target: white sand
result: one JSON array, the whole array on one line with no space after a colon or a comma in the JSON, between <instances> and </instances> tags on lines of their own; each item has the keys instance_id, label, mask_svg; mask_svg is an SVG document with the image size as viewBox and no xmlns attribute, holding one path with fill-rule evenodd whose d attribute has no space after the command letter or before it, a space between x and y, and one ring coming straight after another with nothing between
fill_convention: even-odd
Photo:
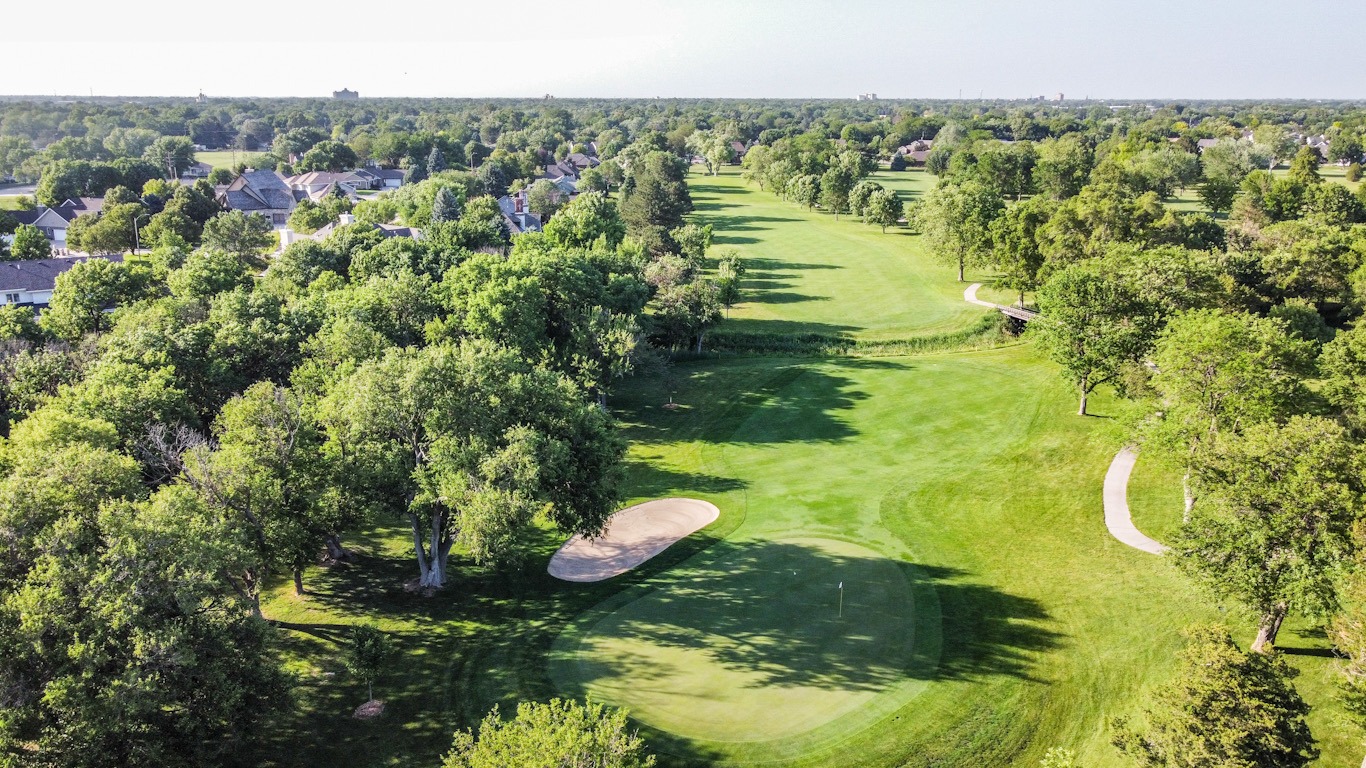
<instances>
[{"instance_id":1,"label":"white sand","mask_svg":"<svg viewBox=\"0 0 1366 768\"><path fill-rule=\"evenodd\" d=\"M719 509L709 502L683 498L667 498L642 503L619 511L610 518L603 536L591 540L577 535L569 539L550 560L548 571L554 577L571 582L596 582L622 574L640 565L681 539L708 525L719 517Z\"/></svg>"}]
</instances>

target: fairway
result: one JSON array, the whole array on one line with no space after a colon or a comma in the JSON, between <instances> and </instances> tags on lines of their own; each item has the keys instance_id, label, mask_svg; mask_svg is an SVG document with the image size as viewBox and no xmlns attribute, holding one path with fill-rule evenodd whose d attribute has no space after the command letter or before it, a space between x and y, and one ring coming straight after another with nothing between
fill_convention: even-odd
<instances>
[{"instance_id":1,"label":"fairway","mask_svg":"<svg viewBox=\"0 0 1366 768\"><path fill-rule=\"evenodd\" d=\"M923 629L917 626L910 582L895 562L857 544L827 539L801 538L746 542L720 547L722 555L671 574L666 582L601 619L573 642L563 662L551 671L567 685L580 684L590 698L627 703L636 718L653 727L703 741L791 740L885 696L884 708L894 708L915 694L938 658L938 616L932 616ZM921 631L932 654L916 656ZM777 753L789 751L782 743L769 747Z\"/></svg>"},{"instance_id":2,"label":"fairway","mask_svg":"<svg viewBox=\"0 0 1366 768\"><path fill-rule=\"evenodd\" d=\"M817 334L846 335L865 340L884 340L959 330L981 316L980 309L963 304L962 289L952 268L933 260L919 237L897 227L885 232L845 215L837 222L833 216L804 209L745 183L735 168L728 166L719 176L708 176L695 169L688 178L696 210L693 220L714 225L716 247L735 247L746 261L744 296L716 333ZM913 182L924 182L925 174L917 172L891 187L907 187L903 196L911 200ZM880 181L891 175L888 171L875 177Z\"/></svg>"}]
</instances>

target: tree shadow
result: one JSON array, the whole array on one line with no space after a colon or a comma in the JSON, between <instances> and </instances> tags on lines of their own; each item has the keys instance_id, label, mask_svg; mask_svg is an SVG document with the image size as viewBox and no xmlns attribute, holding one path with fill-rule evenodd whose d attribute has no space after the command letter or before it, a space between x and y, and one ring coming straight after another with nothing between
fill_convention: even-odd
<instances>
[{"instance_id":1,"label":"tree shadow","mask_svg":"<svg viewBox=\"0 0 1366 768\"><path fill-rule=\"evenodd\" d=\"M627 461L625 486L630 489L632 495L639 497L660 497L682 493L715 495L746 488L748 484L741 480L694 472L681 472L661 467L656 460L658 456L642 455Z\"/></svg>"},{"instance_id":2,"label":"tree shadow","mask_svg":"<svg viewBox=\"0 0 1366 768\"><path fill-rule=\"evenodd\" d=\"M905 681L968 681L1004 676L1039 682L1031 673L1036 655L1059 647L1064 637L1046 625L1051 617L1039 602L972 581L961 570L917 566L883 557L850 553L850 548L806 540L717 543L708 550L705 564L689 566L634 593L635 600L610 603L568 654L556 657L586 689L677 691L686 697L690 685L712 686L720 680L736 691L752 688L802 688L847 692L880 692Z\"/></svg>"},{"instance_id":3,"label":"tree shadow","mask_svg":"<svg viewBox=\"0 0 1366 768\"><path fill-rule=\"evenodd\" d=\"M811 302L830 301L830 296L816 296L788 291L763 290L744 296L744 303L769 304L789 304Z\"/></svg>"},{"instance_id":4,"label":"tree shadow","mask_svg":"<svg viewBox=\"0 0 1366 768\"><path fill-rule=\"evenodd\" d=\"M716 444L737 443L836 442L852 438L858 433L839 415L869 397L839 370L871 366L910 369L909 362L865 359L841 359L836 363L819 366L802 363L780 363L760 369L749 367L741 369L710 366L703 369L678 366L673 376L634 381L615 401L620 416L628 426L628 437L640 446L694 439ZM670 400L677 407L670 409L665 407Z\"/></svg>"}]
</instances>

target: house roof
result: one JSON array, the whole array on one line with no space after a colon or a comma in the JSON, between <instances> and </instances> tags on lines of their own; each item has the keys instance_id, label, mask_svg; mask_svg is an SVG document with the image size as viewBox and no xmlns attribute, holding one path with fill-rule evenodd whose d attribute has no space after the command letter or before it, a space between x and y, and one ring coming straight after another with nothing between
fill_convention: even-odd
<instances>
[{"instance_id":1,"label":"house roof","mask_svg":"<svg viewBox=\"0 0 1366 768\"><path fill-rule=\"evenodd\" d=\"M41 216L49 209L41 206L30 210L11 210L6 212L19 224L24 225L34 225Z\"/></svg>"},{"instance_id":2,"label":"house roof","mask_svg":"<svg viewBox=\"0 0 1366 768\"><path fill-rule=\"evenodd\" d=\"M280 175L274 171L248 170L227 186L222 195L222 200L229 209L245 211L270 210L291 210L295 204L293 192Z\"/></svg>"},{"instance_id":3,"label":"house roof","mask_svg":"<svg viewBox=\"0 0 1366 768\"><path fill-rule=\"evenodd\" d=\"M78 216L88 214L97 214L103 209L103 198L96 198L80 197L82 198L69 199L51 209L55 213L69 223L75 220Z\"/></svg>"},{"instance_id":4,"label":"house roof","mask_svg":"<svg viewBox=\"0 0 1366 768\"><path fill-rule=\"evenodd\" d=\"M370 171L378 178L383 179L398 179L402 180L407 173L401 169L389 169L377 168Z\"/></svg>"},{"instance_id":5,"label":"house roof","mask_svg":"<svg viewBox=\"0 0 1366 768\"><path fill-rule=\"evenodd\" d=\"M564 162L568 163L579 169L597 166L600 162L597 158L581 153L572 153L567 155Z\"/></svg>"},{"instance_id":6,"label":"house roof","mask_svg":"<svg viewBox=\"0 0 1366 768\"><path fill-rule=\"evenodd\" d=\"M1202 139L1198 139L1196 143L1198 149L1202 150L1216 146L1219 142L1219 139L1209 138L1204 138Z\"/></svg>"},{"instance_id":7,"label":"house roof","mask_svg":"<svg viewBox=\"0 0 1366 768\"><path fill-rule=\"evenodd\" d=\"M103 258L110 261L121 262L122 256L114 255L105 257L69 257L0 262L0 291L45 291L54 289L57 276L69 270L76 264L88 261L93 258Z\"/></svg>"}]
</instances>

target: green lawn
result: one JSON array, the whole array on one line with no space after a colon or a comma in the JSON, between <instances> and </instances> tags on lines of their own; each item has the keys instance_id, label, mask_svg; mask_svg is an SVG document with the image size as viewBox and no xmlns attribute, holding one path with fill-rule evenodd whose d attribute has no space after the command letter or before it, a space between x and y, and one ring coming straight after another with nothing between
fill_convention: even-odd
<instances>
[{"instance_id":1,"label":"green lawn","mask_svg":"<svg viewBox=\"0 0 1366 768\"><path fill-rule=\"evenodd\" d=\"M751 333L780 334L813 333L850 336L864 340L884 340L946 332L962 328L981 315L981 310L965 304L953 268L931 260L919 237L901 229L891 229L885 234L846 215L836 222L833 216L806 210L746 184L735 169L727 167L715 178L695 169L689 179L696 210L693 219L714 225L716 247L735 247L746 260L745 300L734 308L719 333ZM914 184L905 183L907 193Z\"/></svg>"},{"instance_id":2,"label":"green lawn","mask_svg":"<svg viewBox=\"0 0 1366 768\"><path fill-rule=\"evenodd\" d=\"M19 210L18 200L23 196L14 195L0 195L0 210Z\"/></svg>"},{"instance_id":3,"label":"green lawn","mask_svg":"<svg viewBox=\"0 0 1366 768\"><path fill-rule=\"evenodd\" d=\"M195 153L195 159L216 168L222 167L231 169L238 163L250 163L265 153L255 152L224 150L222 151L203 151Z\"/></svg>"},{"instance_id":4,"label":"green lawn","mask_svg":"<svg viewBox=\"0 0 1366 768\"><path fill-rule=\"evenodd\" d=\"M357 539L358 563L309 571L302 600L282 582L269 593L264 613L285 628L282 651L300 680L297 705L255 749L263 764L435 765L456 728L471 726L493 705L584 693L631 709L664 766L722 763L775 766L1033 766L1052 745L1076 749L1087 768L1127 766L1110 744L1109 718L1135 712L1146 690L1166 679L1184 626L1198 620L1227 620L1243 643L1250 639L1253 618L1198 591L1165 560L1123 546L1104 528L1100 486L1111 457L1124 440L1117 403L1101 392L1091 402L1096 418L1076 418L1073 392L1027 344L990 350L887 358L783 358L734 356L677 362L666 374L628 379L610 401L630 443L627 503L680 494L710 500L723 511L720 520L631 573L600 584L564 584L545 575L546 562L563 538L541 529L527 541L530 554L520 566L497 573L455 562L450 588L428 599L402 589L415 573L407 531L394 520ZM801 329L875 337L934 333L970 325L983 311L966 305L950 268L928 261L917 239L806 211L741 184L737 176L692 176L700 221L716 223L719 245L738 247L751 259L751 300L733 310L730 323L772 334ZM1323 766L1356 765L1363 735L1343 724L1333 702L1334 673L1321 631L1300 621L1282 632L1324 751ZM342 670L337 644L349 625L369 621L394 634L402 655L375 688L389 704L383 719L362 723L349 717L365 689ZM1130 495L1138 524L1160 539L1180 512L1180 481L1140 460Z\"/></svg>"}]
</instances>

